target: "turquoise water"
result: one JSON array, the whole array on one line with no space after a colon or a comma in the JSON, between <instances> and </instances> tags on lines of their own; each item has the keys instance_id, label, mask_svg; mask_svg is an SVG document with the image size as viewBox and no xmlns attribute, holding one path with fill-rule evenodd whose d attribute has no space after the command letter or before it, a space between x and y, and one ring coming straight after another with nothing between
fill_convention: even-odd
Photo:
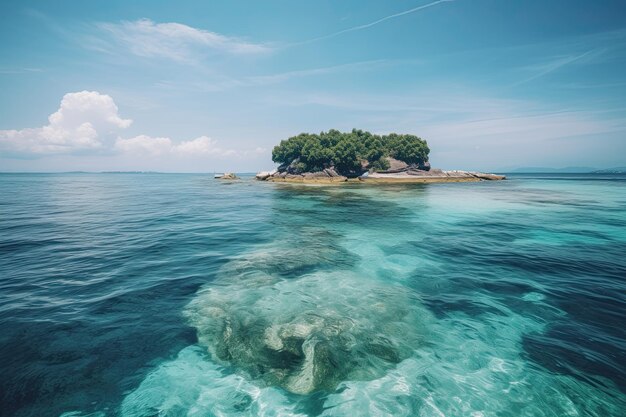
<instances>
[{"instance_id":1,"label":"turquoise water","mask_svg":"<svg viewBox=\"0 0 626 417\"><path fill-rule=\"evenodd\" d=\"M519 175L503 182L358 187L328 187L259 183L247 178L237 182L219 182L206 175L142 174L0 174L0 415L16 416L622 416L626 405L626 188L625 176Z\"/></svg>"}]
</instances>

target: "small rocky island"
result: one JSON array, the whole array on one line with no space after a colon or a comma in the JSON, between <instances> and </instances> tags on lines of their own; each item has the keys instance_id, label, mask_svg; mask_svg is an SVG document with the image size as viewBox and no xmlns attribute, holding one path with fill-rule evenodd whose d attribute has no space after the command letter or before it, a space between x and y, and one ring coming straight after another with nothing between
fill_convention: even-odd
<instances>
[{"instance_id":1,"label":"small rocky island","mask_svg":"<svg viewBox=\"0 0 626 417\"><path fill-rule=\"evenodd\" d=\"M355 129L347 133L331 130L317 134L303 133L283 141L273 149L272 156L273 162L281 164L275 171L261 172L255 176L259 180L277 182L336 183L353 182L376 183L421 183L444 182L467 182L489 180L504 180L505 176L485 173L455 170L445 171L431 167L428 157L430 150L425 140L413 135L403 134L376 135L365 131Z\"/></svg>"}]
</instances>

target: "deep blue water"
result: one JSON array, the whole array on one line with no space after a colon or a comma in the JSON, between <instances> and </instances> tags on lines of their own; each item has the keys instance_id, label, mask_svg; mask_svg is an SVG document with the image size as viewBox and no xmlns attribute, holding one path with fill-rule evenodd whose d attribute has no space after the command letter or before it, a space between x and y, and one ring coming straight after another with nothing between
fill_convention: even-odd
<instances>
[{"instance_id":1,"label":"deep blue water","mask_svg":"<svg viewBox=\"0 0 626 417\"><path fill-rule=\"evenodd\" d=\"M167 174L0 174L0 415L5 416L184 416L243 415L364 416L624 416L626 401L626 175L514 175L502 182L389 186L308 187L254 182L250 177L236 182L220 182L207 175Z\"/></svg>"}]
</instances>

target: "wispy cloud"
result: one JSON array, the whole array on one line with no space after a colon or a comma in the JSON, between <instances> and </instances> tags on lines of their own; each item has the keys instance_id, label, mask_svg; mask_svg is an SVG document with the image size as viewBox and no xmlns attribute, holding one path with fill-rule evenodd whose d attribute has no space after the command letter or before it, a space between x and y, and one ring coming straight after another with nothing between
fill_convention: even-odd
<instances>
[{"instance_id":1,"label":"wispy cloud","mask_svg":"<svg viewBox=\"0 0 626 417\"><path fill-rule=\"evenodd\" d=\"M517 82L511 86L515 86L529 82L545 76L562 68L589 57L596 56L603 52L599 49L592 49L580 54L554 58L546 62L539 64L525 67L525 69L534 72L533 75Z\"/></svg>"},{"instance_id":2,"label":"wispy cloud","mask_svg":"<svg viewBox=\"0 0 626 417\"><path fill-rule=\"evenodd\" d=\"M382 66L393 65L394 61L380 59L382 60L369 60L331 66L300 70L290 71L270 75L250 76L245 78L245 83L258 85L271 84L286 81L295 78L306 77L329 74L334 74L347 71L351 72L359 70L377 69Z\"/></svg>"},{"instance_id":3,"label":"wispy cloud","mask_svg":"<svg viewBox=\"0 0 626 417\"><path fill-rule=\"evenodd\" d=\"M442 3L452 2L456 0L439 0L407 10L383 17L369 23L356 26L345 29L326 35L314 38L304 41L295 44L304 44L332 38L347 33L366 29L374 26L386 21L417 12L424 9L435 6Z\"/></svg>"},{"instance_id":4,"label":"wispy cloud","mask_svg":"<svg viewBox=\"0 0 626 417\"><path fill-rule=\"evenodd\" d=\"M101 23L97 26L106 37L98 37L92 38L89 44L91 48L103 51L115 51L120 46L126 49L135 55L143 57L163 58L180 62L194 61L198 57L213 54L242 55L252 55L266 53L271 51L271 47L259 43L255 43L178 23L156 23L148 19L141 19L136 21L124 21L120 23Z\"/></svg>"},{"instance_id":5,"label":"wispy cloud","mask_svg":"<svg viewBox=\"0 0 626 417\"><path fill-rule=\"evenodd\" d=\"M217 144L217 141L206 136L202 136L191 140L187 140L176 142L168 137L153 137L146 135L141 135L127 139L119 138L115 141L114 149L119 152L144 157L167 156L198 157L208 156L217 157L233 156L237 153L233 150L220 148Z\"/></svg>"},{"instance_id":6,"label":"wispy cloud","mask_svg":"<svg viewBox=\"0 0 626 417\"><path fill-rule=\"evenodd\" d=\"M311 77L344 73L350 73L370 71L375 71L382 68L401 64L405 65L414 64L420 64L421 60L409 59L404 59L394 60L383 59L379 60L373 60L361 61L337 65L281 72L272 74L247 76L236 78L223 75L218 75L212 74L206 78L212 77L214 80L205 80L197 82L187 82L189 81L178 82L162 80L156 84L157 87L167 89L187 89L195 91L207 91L211 92L227 90L232 88L261 86L281 83L300 78Z\"/></svg>"},{"instance_id":7,"label":"wispy cloud","mask_svg":"<svg viewBox=\"0 0 626 417\"><path fill-rule=\"evenodd\" d=\"M447 116L454 115L460 117L478 112L486 114L492 114L503 108L510 108L518 105L518 100L500 99L469 93L456 92L451 94L448 89L443 88L438 91L405 92L407 94L353 94L349 95L319 92L277 95L273 94L265 99L270 103L279 106L316 106L334 108L367 113L391 113L399 116L414 113L420 116L415 121L423 121L437 115Z\"/></svg>"},{"instance_id":8,"label":"wispy cloud","mask_svg":"<svg viewBox=\"0 0 626 417\"><path fill-rule=\"evenodd\" d=\"M441 124L436 124L426 127L425 131L429 134L444 140L450 140L453 146L458 146L462 139L475 141L477 140L484 144L494 143L509 144L514 147L526 144L545 142L549 140L589 135L595 135L626 130L626 124L620 119L607 119L599 118L594 112L580 111L563 112L557 111L553 112L517 114L518 109L511 111L504 111L495 117L491 117L463 120Z\"/></svg>"},{"instance_id":9,"label":"wispy cloud","mask_svg":"<svg viewBox=\"0 0 626 417\"><path fill-rule=\"evenodd\" d=\"M626 87L626 82L614 82L612 83L567 83L556 85L556 87L565 89L580 90L591 89L595 90L600 89L612 89L622 87Z\"/></svg>"},{"instance_id":10,"label":"wispy cloud","mask_svg":"<svg viewBox=\"0 0 626 417\"><path fill-rule=\"evenodd\" d=\"M19 74L36 73L44 71L40 68L0 68L0 74Z\"/></svg>"}]
</instances>

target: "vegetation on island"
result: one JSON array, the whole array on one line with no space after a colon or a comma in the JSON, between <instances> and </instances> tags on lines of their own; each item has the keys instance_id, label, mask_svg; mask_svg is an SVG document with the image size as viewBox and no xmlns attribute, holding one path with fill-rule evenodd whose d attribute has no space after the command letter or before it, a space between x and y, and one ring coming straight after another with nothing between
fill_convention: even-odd
<instances>
[{"instance_id":1,"label":"vegetation on island","mask_svg":"<svg viewBox=\"0 0 626 417\"><path fill-rule=\"evenodd\" d=\"M316 134L303 133L285 140L273 148L272 155L272 160L285 168L289 166L294 172L317 172L328 168L332 168L341 175L350 176L360 175L364 170L383 171L389 168L388 156L411 165L421 165L428 161L429 149L425 140L413 135L392 133L388 135L376 135L365 131L354 129L350 132L342 132L332 129L327 132Z\"/></svg>"}]
</instances>

